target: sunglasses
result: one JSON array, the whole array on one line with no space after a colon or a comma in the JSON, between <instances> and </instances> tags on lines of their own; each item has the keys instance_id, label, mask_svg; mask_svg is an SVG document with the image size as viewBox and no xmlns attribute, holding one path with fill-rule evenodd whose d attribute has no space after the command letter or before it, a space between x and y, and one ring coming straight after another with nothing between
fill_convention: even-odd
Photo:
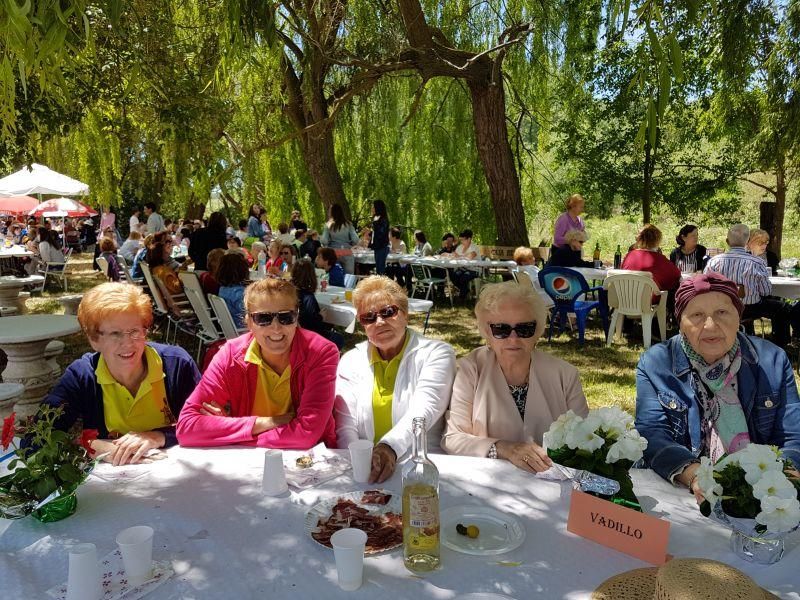
<instances>
[{"instance_id":1,"label":"sunglasses","mask_svg":"<svg viewBox=\"0 0 800 600\"><path fill-rule=\"evenodd\" d=\"M277 318L278 324L286 326L291 325L295 323L298 316L298 312L294 310L287 310L289 311L271 312L261 312L247 313L255 325L262 327L270 326L272 324L273 320Z\"/></svg>"},{"instance_id":2,"label":"sunglasses","mask_svg":"<svg viewBox=\"0 0 800 600\"><path fill-rule=\"evenodd\" d=\"M398 306L394 305L388 305L376 311L369 311L358 316L359 321L363 326L374 324L377 320L379 316L384 320L387 320L396 316L400 310Z\"/></svg>"},{"instance_id":3,"label":"sunglasses","mask_svg":"<svg viewBox=\"0 0 800 600\"><path fill-rule=\"evenodd\" d=\"M519 338L531 338L535 333L537 325L537 321L532 321L530 322L519 323L513 326L507 323L493 323L489 324L492 335L495 339L505 339L510 337L511 333L515 331Z\"/></svg>"}]
</instances>

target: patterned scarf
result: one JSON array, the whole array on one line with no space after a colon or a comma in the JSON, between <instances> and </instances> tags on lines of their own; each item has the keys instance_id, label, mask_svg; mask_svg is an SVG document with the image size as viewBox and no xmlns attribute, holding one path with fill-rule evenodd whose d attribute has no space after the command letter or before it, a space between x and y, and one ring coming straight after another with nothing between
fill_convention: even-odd
<instances>
[{"instance_id":1,"label":"patterned scarf","mask_svg":"<svg viewBox=\"0 0 800 600\"><path fill-rule=\"evenodd\" d=\"M729 352L717 361L709 365L691 346L681 335L681 346L689 359L692 369L692 383L696 397L703 411L701 427L703 444L700 455L707 455L715 462L725 454L739 450L750 442L746 420L738 395L737 384L737 374L741 366L742 357L738 338Z\"/></svg>"}]
</instances>

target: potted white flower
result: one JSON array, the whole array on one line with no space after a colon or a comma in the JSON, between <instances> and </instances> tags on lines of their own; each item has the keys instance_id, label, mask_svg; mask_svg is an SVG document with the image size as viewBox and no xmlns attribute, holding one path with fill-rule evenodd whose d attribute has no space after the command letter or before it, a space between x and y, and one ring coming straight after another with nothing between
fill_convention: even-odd
<instances>
[{"instance_id":1,"label":"potted white flower","mask_svg":"<svg viewBox=\"0 0 800 600\"><path fill-rule=\"evenodd\" d=\"M641 437L634 427L634 419L629 413L617 407L604 407L591 410L585 419L571 410L559 417L544 435L544 443L549 456L557 463L568 467L585 470L617 481L620 485L620 491L610 498L614 502L638 510L642 510L634 493L629 471L633 464L641 458L648 442Z\"/></svg>"},{"instance_id":2,"label":"potted white flower","mask_svg":"<svg viewBox=\"0 0 800 600\"><path fill-rule=\"evenodd\" d=\"M780 450L776 447L749 443L745 448L722 458L714 465L708 457L702 457L697 474L697 482L704 499L700 506L702 514L713 517L732 529L731 549L743 559L764 564L770 564L779 561L784 551L784 538L800 525L800 479L787 476L787 470L793 468L791 462L783 459Z\"/></svg>"}]
</instances>

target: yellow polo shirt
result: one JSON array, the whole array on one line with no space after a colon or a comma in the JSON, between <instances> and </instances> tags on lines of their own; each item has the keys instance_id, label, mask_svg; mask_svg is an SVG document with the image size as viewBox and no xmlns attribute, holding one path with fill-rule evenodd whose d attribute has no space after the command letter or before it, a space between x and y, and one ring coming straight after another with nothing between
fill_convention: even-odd
<instances>
[{"instance_id":1,"label":"yellow polo shirt","mask_svg":"<svg viewBox=\"0 0 800 600\"><path fill-rule=\"evenodd\" d=\"M258 366L258 376L252 411L252 415L256 416L271 417L287 414L294 414L290 386L291 368L290 364L279 376L262 358L257 341L253 339L245 355L245 361Z\"/></svg>"},{"instance_id":2,"label":"yellow polo shirt","mask_svg":"<svg viewBox=\"0 0 800 600\"><path fill-rule=\"evenodd\" d=\"M401 350L396 356L389 360L383 360L375 347L371 347L370 362L374 375L374 382L372 394L372 401L374 428L375 433L374 442L378 443L383 436L392 428L392 403L394 387L400 364L409 340L408 332L406 334L405 341Z\"/></svg>"},{"instance_id":3,"label":"yellow polo shirt","mask_svg":"<svg viewBox=\"0 0 800 600\"><path fill-rule=\"evenodd\" d=\"M167 401L162 360L154 348L146 345L144 353L148 372L134 397L125 386L116 381L110 372L102 354L95 372L102 391L105 424L111 438L118 437L132 431L137 432L150 431L172 425L176 421Z\"/></svg>"}]
</instances>

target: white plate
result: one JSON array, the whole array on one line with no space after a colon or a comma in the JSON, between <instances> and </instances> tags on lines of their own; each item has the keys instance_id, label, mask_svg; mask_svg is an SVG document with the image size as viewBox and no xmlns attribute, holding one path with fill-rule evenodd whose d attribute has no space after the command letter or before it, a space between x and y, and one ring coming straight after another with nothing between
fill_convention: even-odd
<instances>
[{"instance_id":1,"label":"white plate","mask_svg":"<svg viewBox=\"0 0 800 600\"><path fill-rule=\"evenodd\" d=\"M331 516L333 507L342 499L350 500L359 506L374 514L384 514L392 512L402 515L402 498L401 494L382 489L378 491L392 496L387 505L362 504L361 499L366 490L340 494L319 502L310 509L306 515L305 522L305 531L313 541L323 547L331 549L319 542L310 534L317 529L319 519L326 519ZM402 542L376 552L367 550L365 554L375 554L394 549L401 546Z\"/></svg>"},{"instance_id":2,"label":"white plate","mask_svg":"<svg viewBox=\"0 0 800 600\"><path fill-rule=\"evenodd\" d=\"M526 532L521 522L515 517L485 506L455 506L443 511L441 517L441 541L446 547L466 554L479 555L496 555L505 553L515 549L522 544L526 536ZM457 533L456 526L459 522L465 526L476 525L480 531L479 536L474 539Z\"/></svg>"}]
</instances>

